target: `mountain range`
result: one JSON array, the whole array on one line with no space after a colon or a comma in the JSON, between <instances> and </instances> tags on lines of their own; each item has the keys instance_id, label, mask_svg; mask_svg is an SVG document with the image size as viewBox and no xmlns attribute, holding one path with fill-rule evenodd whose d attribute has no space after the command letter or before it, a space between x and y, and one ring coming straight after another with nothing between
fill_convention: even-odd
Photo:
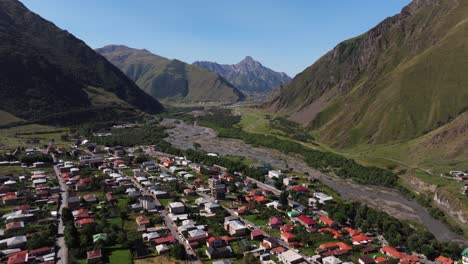
<instances>
[{"instance_id":1,"label":"mountain range","mask_svg":"<svg viewBox=\"0 0 468 264\"><path fill-rule=\"evenodd\" d=\"M413 149L427 149L428 141L442 148L456 138L461 146L468 146L466 113L468 109L468 40L468 1L452 0L415 0L398 14L385 20L364 34L342 42L297 76L288 84L282 86L267 106L270 110L287 115L289 119L301 123L317 132L319 140L333 146L343 148L357 146L364 144L384 144L428 136L417 140ZM466 153L459 149L456 154L452 148L452 157Z\"/></svg>"},{"instance_id":2,"label":"mountain range","mask_svg":"<svg viewBox=\"0 0 468 264\"><path fill-rule=\"evenodd\" d=\"M130 78L143 90L152 97L167 103L208 102L214 102L233 103L244 99L244 95L233 85L217 74L193 65L188 64L176 59L171 60L154 54L144 49L135 49L120 45L109 45L95 50L105 57L112 63L124 72Z\"/></svg>"},{"instance_id":3,"label":"mountain range","mask_svg":"<svg viewBox=\"0 0 468 264\"><path fill-rule=\"evenodd\" d=\"M217 64L219 63L204 61L197 61L192 64L204 68L212 72L218 73L220 75L242 91L247 94L268 94L276 87L288 83L291 79L287 74L280 72L276 72L264 66L260 63L249 56L248 56L237 64L231 65Z\"/></svg>"},{"instance_id":4,"label":"mountain range","mask_svg":"<svg viewBox=\"0 0 468 264\"><path fill-rule=\"evenodd\" d=\"M118 69L76 37L30 11L21 2L14 0L1 0L0 5L0 99L2 103L0 109L13 115L28 120L43 120L51 116L59 120L61 114L68 117L67 113L73 113L77 122L79 118L90 118L118 111L123 116L141 111L156 113L162 111L163 107L159 102L146 94Z\"/></svg>"}]
</instances>

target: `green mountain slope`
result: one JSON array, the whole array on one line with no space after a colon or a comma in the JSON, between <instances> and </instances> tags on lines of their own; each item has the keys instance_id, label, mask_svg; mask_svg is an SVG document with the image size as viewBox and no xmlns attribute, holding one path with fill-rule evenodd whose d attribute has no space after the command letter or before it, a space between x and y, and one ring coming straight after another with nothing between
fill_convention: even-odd
<instances>
[{"instance_id":1,"label":"green mountain slope","mask_svg":"<svg viewBox=\"0 0 468 264\"><path fill-rule=\"evenodd\" d=\"M151 113L156 113L163 109L160 103L143 92L128 78L118 69L90 48L83 42L66 31L60 29L50 22L31 12L17 0L1 0L0 5L0 100L0 109L27 120L46 119L48 115L56 116L62 113L83 111L88 112L85 116L91 117L93 108L97 108L101 111L110 111L114 108L126 112L133 112L137 109ZM94 100L96 95L106 93L106 100Z\"/></svg>"},{"instance_id":2,"label":"green mountain slope","mask_svg":"<svg viewBox=\"0 0 468 264\"><path fill-rule=\"evenodd\" d=\"M341 43L304 71L295 77L291 83L281 88L269 106L272 110L289 115L291 119L305 124L319 132L320 140L337 147L346 147L362 144L376 144L416 138L449 122L468 109L468 29L468 1L456 0L415 0L394 17L388 18L365 34Z\"/></svg>"},{"instance_id":3,"label":"green mountain slope","mask_svg":"<svg viewBox=\"0 0 468 264\"><path fill-rule=\"evenodd\" d=\"M178 60L170 60L151 53L146 50L142 50L134 49L119 45L111 45L95 50L104 56L137 83L139 87L152 96L167 103L194 102L235 102L244 99L244 95L223 78L216 74L192 65L190 65Z\"/></svg>"}]
</instances>

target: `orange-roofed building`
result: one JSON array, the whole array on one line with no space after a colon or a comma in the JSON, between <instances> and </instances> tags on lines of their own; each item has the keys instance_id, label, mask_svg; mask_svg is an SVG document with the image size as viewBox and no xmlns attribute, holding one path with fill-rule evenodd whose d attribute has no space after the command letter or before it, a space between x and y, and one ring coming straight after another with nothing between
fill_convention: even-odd
<instances>
[{"instance_id":1,"label":"orange-roofed building","mask_svg":"<svg viewBox=\"0 0 468 264\"><path fill-rule=\"evenodd\" d=\"M10 255L9 256L7 262L7 264L18 264L27 263L28 261L28 250L23 250Z\"/></svg>"},{"instance_id":2,"label":"orange-roofed building","mask_svg":"<svg viewBox=\"0 0 468 264\"><path fill-rule=\"evenodd\" d=\"M280 228L281 231L284 232L289 232L293 230L294 229L294 225L286 224L287 225L282 225Z\"/></svg>"},{"instance_id":3,"label":"orange-roofed building","mask_svg":"<svg viewBox=\"0 0 468 264\"><path fill-rule=\"evenodd\" d=\"M383 263L388 261L388 259L384 257L380 256L379 256L375 258L375 262L378 263Z\"/></svg>"},{"instance_id":4,"label":"orange-roofed building","mask_svg":"<svg viewBox=\"0 0 468 264\"><path fill-rule=\"evenodd\" d=\"M255 202L260 203L265 203L269 201L269 199L267 197L263 196L253 196L253 200L255 200Z\"/></svg>"},{"instance_id":5,"label":"orange-roofed building","mask_svg":"<svg viewBox=\"0 0 468 264\"><path fill-rule=\"evenodd\" d=\"M332 226L335 222L331 219L327 217L321 216L320 216L318 220L319 222L320 223L321 223L325 225Z\"/></svg>"},{"instance_id":6,"label":"orange-roofed building","mask_svg":"<svg viewBox=\"0 0 468 264\"><path fill-rule=\"evenodd\" d=\"M147 217L143 216L138 216L138 218L137 216L135 220L137 224L137 225L142 226L142 225L145 226L150 224L150 220Z\"/></svg>"},{"instance_id":7,"label":"orange-roofed building","mask_svg":"<svg viewBox=\"0 0 468 264\"><path fill-rule=\"evenodd\" d=\"M356 235L360 234L360 232L356 230L349 227L344 227L343 230L344 231L348 233L348 234L352 236L356 236Z\"/></svg>"},{"instance_id":8,"label":"orange-roofed building","mask_svg":"<svg viewBox=\"0 0 468 264\"><path fill-rule=\"evenodd\" d=\"M283 232L281 235L281 239L286 242L288 243L293 242L296 240L296 239L295 235L289 232Z\"/></svg>"},{"instance_id":9,"label":"orange-roofed building","mask_svg":"<svg viewBox=\"0 0 468 264\"><path fill-rule=\"evenodd\" d=\"M366 244L372 242L372 238L369 237L363 234L359 234L352 237L351 240L354 245Z\"/></svg>"},{"instance_id":10,"label":"orange-roofed building","mask_svg":"<svg viewBox=\"0 0 468 264\"><path fill-rule=\"evenodd\" d=\"M391 257L393 258L400 259L405 255L403 254L396 249L390 246L385 246L380 249L381 253Z\"/></svg>"},{"instance_id":11,"label":"orange-roofed building","mask_svg":"<svg viewBox=\"0 0 468 264\"><path fill-rule=\"evenodd\" d=\"M453 260L447 257L441 256L440 256L436 258L435 261L436 263L441 264L453 264Z\"/></svg>"},{"instance_id":12,"label":"orange-roofed building","mask_svg":"<svg viewBox=\"0 0 468 264\"><path fill-rule=\"evenodd\" d=\"M333 235L334 238L337 239L341 238L344 236L341 233L334 229L329 227L325 228L322 228L317 231L322 232L327 232Z\"/></svg>"}]
</instances>

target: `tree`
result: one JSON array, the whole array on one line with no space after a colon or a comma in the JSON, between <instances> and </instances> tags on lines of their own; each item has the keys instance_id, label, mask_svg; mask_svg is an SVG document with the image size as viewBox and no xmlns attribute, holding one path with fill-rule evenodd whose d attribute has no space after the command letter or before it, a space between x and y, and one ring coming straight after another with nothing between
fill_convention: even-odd
<instances>
[{"instance_id":1,"label":"tree","mask_svg":"<svg viewBox=\"0 0 468 264\"><path fill-rule=\"evenodd\" d=\"M185 249L183 245L181 244L177 244L173 246L170 251L170 256L176 259L183 260L187 259L187 257Z\"/></svg>"},{"instance_id":2,"label":"tree","mask_svg":"<svg viewBox=\"0 0 468 264\"><path fill-rule=\"evenodd\" d=\"M256 264L260 263L258 259L251 253L248 253L244 255L242 262L244 264Z\"/></svg>"},{"instance_id":3,"label":"tree","mask_svg":"<svg viewBox=\"0 0 468 264\"><path fill-rule=\"evenodd\" d=\"M283 208L287 208L288 204L289 191L288 193L288 191L283 191L282 193L281 191L279 198L279 202Z\"/></svg>"}]
</instances>

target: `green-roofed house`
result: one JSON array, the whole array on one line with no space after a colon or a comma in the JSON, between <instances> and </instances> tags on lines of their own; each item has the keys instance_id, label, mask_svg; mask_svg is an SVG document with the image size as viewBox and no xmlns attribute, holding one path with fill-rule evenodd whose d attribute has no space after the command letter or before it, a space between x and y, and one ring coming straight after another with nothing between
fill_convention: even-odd
<instances>
[{"instance_id":1,"label":"green-roofed house","mask_svg":"<svg viewBox=\"0 0 468 264\"><path fill-rule=\"evenodd\" d=\"M287 213L290 218L292 217L296 217L300 215L300 213L296 211L291 211Z\"/></svg>"},{"instance_id":2,"label":"green-roofed house","mask_svg":"<svg viewBox=\"0 0 468 264\"><path fill-rule=\"evenodd\" d=\"M101 233L93 235L93 243L95 243L99 241L107 241L108 235L104 233Z\"/></svg>"},{"instance_id":3,"label":"green-roofed house","mask_svg":"<svg viewBox=\"0 0 468 264\"><path fill-rule=\"evenodd\" d=\"M462 263L464 264L468 264L468 248L465 248L463 252L462 253Z\"/></svg>"}]
</instances>

